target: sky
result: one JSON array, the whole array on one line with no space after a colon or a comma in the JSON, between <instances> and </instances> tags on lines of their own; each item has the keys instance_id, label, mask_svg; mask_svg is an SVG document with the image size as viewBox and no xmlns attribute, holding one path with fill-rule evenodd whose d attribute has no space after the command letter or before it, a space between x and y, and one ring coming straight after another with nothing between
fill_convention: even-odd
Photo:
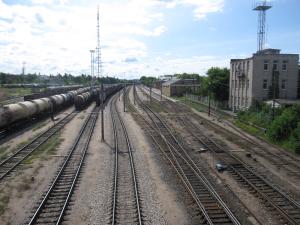
<instances>
[{"instance_id":1,"label":"sky","mask_svg":"<svg viewBox=\"0 0 300 225\"><path fill-rule=\"evenodd\" d=\"M229 67L230 58L241 58L251 56L257 49L257 12L253 11L254 0L97 0L0 0L0 71L16 74L21 74L23 62L25 62L26 73L48 74L69 73L76 75L83 74L90 74L91 57L90 50L96 48L97 42L97 5L99 5L100 23L101 60L103 69L101 75L123 78L137 78L143 75L151 75L156 76L184 72L204 75L211 66ZM280 49L285 53L300 53L300 0L273 0L269 2L273 7L267 13L267 47Z\"/></svg>"}]
</instances>

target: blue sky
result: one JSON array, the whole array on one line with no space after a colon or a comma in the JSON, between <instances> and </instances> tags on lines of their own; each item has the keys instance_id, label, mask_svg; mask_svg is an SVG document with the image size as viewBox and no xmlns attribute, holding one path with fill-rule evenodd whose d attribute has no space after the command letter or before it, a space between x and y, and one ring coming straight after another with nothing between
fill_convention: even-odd
<instances>
[{"instance_id":1,"label":"blue sky","mask_svg":"<svg viewBox=\"0 0 300 225\"><path fill-rule=\"evenodd\" d=\"M14 73L20 73L23 61L26 61L26 72L46 74L69 73L77 74L90 73L90 56L89 49L94 49L96 45L96 13L98 3L100 7L102 56L103 64L103 74L121 77L134 78L144 75L159 75L180 72L193 72L203 74L212 66L228 67L231 58L248 57L257 50L257 13L251 10L254 0L104 0L100 1L88 0L0 0L0 71ZM267 12L268 47L281 49L286 53L300 53L300 0L274 0L269 3L274 7Z\"/></svg>"}]
</instances>

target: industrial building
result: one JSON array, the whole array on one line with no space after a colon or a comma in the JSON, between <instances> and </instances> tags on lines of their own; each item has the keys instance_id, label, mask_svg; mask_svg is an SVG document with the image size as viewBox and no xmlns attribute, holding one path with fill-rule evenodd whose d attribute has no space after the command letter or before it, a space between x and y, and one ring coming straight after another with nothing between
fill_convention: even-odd
<instances>
[{"instance_id":1,"label":"industrial building","mask_svg":"<svg viewBox=\"0 0 300 225\"><path fill-rule=\"evenodd\" d=\"M233 111L249 107L254 101L263 101L272 98L293 100L297 100L297 96L299 81L298 69L299 55L297 54L281 54L279 49L265 49L255 53L252 57L244 59L232 59L230 63L230 87L229 106ZM274 84L274 90L273 87L273 82Z\"/></svg>"},{"instance_id":2,"label":"industrial building","mask_svg":"<svg viewBox=\"0 0 300 225\"><path fill-rule=\"evenodd\" d=\"M172 80L162 83L162 91L163 95L168 96L182 96L184 93L189 92L195 92L199 90L199 81L198 81L195 79L179 79L175 80Z\"/></svg>"}]
</instances>

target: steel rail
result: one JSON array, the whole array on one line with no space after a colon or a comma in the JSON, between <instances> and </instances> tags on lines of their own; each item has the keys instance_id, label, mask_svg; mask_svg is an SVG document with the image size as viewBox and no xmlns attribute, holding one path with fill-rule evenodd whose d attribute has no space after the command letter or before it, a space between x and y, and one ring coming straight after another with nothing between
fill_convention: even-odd
<instances>
[{"instance_id":1,"label":"steel rail","mask_svg":"<svg viewBox=\"0 0 300 225\"><path fill-rule=\"evenodd\" d=\"M47 142L50 138L60 130L78 114L73 111L66 116L61 120L53 126L48 129L36 137L31 141L29 143L22 147L13 154L4 160L0 163L0 181L4 178L9 174L19 165L35 151L42 145Z\"/></svg>"},{"instance_id":2,"label":"steel rail","mask_svg":"<svg viewBox=\"0 0 300 225\"><path fill-rule=\"evenodd\" d=\"M174 136L166 124L162 121L160 117L155 113L145 104L138 98L138 100L151 120L156 126L155 130L159 132L160 136L164 139L168 146L171 146L178 156L180 158L186 163L181 165L175 155L170 151L176 164L177 164L178 168L175 167L176 171L181 170L179 174L183 180L187 180L184 183L187 188L187 185L193 197L196 201L198 205L206 219L209 224L213 224L213 222L206 211L202 204L200 200L197 196L191 183L189 182L187 177L186 177L182 167L183 165L188 166L189 169L193 171L200 181L204 184L207 189L220 205L223 207L224 211L230 219L233 224L240 224L233 214L214 189L204 175L196 165L192 159L190 158ZM163 133L159 128L159 126L155 120L155 118L161 123L163 127L165 127L168 132L176 143L184 153L185 157L169 142ZM154 119L147 110L149 110L154 117ZM174 163L173 164L174 167Z\"/></svg>"},{"instance_id":3,"label":"steel rail","mask_svg":"<svg viewBox=\"0 0 300 225\"><path fill-rule=\"evenodd\" d=\"M125 138L127 146L129 156L131 172L133 181L135 199L137 211L138 223L140 225L142 225L142 218L141 214L139 198L138 191L138 187L136 175L135 170L135 166L133 157L132 152L132 148L131 144L126 127L122 118L118 110L117 109L116 101L118 96L117 95L112 99L111 104L111 108L113 111L111 114L111 117L113 125L113 129L115 141L115 161L114 182L113 204L113 206L112 225L116 225L116 214L117 210L116 209L117 205L118 175L118 153L119 149L118 136L116 121L117 119L119 121L122 128L123 134ZM116 119L114 116L114 111L115 113L117 117Z\"/></svg>"},{"instance_id":4,"label":"steel rail","mask_svg":"<svg viewBox=\"0 0 300 225\"><path fill-rule=\"evenodd\" d=\"M275 192L279 194L281 198L285 199L286 201L290 202L291 206L294 207L294 210L298 210L300 215L300 204L293 199L289 196L284 193L278 188L272 184L271 184L261 176L253 170L244 162L229 152L225 150L209 137L205 135L201 132L197 126L193 125L191 121L186 118L181 118L182 123L187 127L196 129L197 135L193 132L188 129L189 133L205 146L212 152L213 152L220 161L224 163L236 174L241 178L254 190L265 200L279 212L288 223L294 225L299 224L300 220L299 216L298 221L290 216L288 212L281 207L269 197L257 186L248 178L242 173L244 168L250 175L252 177L259 180L260 184L262 184L273 190ZM224 153L230 157L227 161L226 158L218 156L218 152L220 153ZM206 138L212 145L207 143ZM238 168L239 164L243 168Z\"/></svg>"},{"instance_id":5,"label":"steel rail","mask_svg":"<svg viewBox=\"0 0 300 225\"><path fill-rule=\"evenodd\" d=\"M94 113L91 113L84 123L80 130L79 134L76 139L68 155L59 171L51 185L28 224L29 225L36 224L41 215L43 210L47 208L47 202L50 198L52 193L55 197L54 191L57 184L59 187L59 180L70 175L74 174L72 180L71 184L67 187L67 191L62 191L63 196L63 204L60 208L59 215L58 213L57 218L54 218L53 223L57 225L61 223L62 218L70 200L70 198L74 190L74 188L84 161L93 132L98 116L99 107L95 107L93 110ZM82 139L83 135L87 131L87 138L85 141L80 158L78 164L77 168L72 168L71 161L73 156L76 155L75 152L78 148L79 144ZM49 204L51 205L51 201Z\"/></svg>"},{"instance_id":6,"label":"steel rail","mask_svg":"<svg viewBox=\"0 0 300 225\"><path fill-rule=\"evenodd\" d=\"M203 134L199 135L195 135L195 133L189 132L205 146L216 154L220 152L224 152L230 156L230 157L236 161L237 165L235 166L230 164L228 161L226 162L226 158L217 157L221 161L226 163L230 168L233 172L241 178L267 202L276 209L289 224L298 224L300 220L300 216L298 218L295 210L300 215L300 207L298 202L297 202L289 196L284 193L279 189L270 183L262 177L253 171L247 164L236 157L232 154L225 150L211 139ZM245 173L253 174L251 176L256 178L260 180L261 184L262 184L270 188L275 190L280 196L276 196L282 198L289 202L290 202L290 207L294 208L284 209L281 207L266 194L261 190L250 179L246 177ZM218 148L217 152L201 139L201 135L207 139L212 143ZM181 114L179 117L184 124L190 123L185 126L191 128L191 121L186 117L182 118ZM242 168L238 168L238 164L242 166ZM289 215L289 211L293 211L291 215ZM179 112L184 112L181 108ZM280 200L279 204L283 204ZM297 216L293 218L291 217L296 215ZM247 171L243 171L244 168Z\"/></svg>"}]
</instances>

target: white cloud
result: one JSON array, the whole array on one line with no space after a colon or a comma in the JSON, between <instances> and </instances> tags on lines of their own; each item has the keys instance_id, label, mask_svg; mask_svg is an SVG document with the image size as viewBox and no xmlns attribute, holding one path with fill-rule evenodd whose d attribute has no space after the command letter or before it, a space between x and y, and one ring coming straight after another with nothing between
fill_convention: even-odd
<instances>
[{"instance_id":1,"label":"white cloud","mask_svg":"<svg viewBox=\"0 0 300 225\"><path fill-rule=\"evenodd\" d=\"M212 13L220 12L223 10L224 4L224 0L175 0L171 1L166 1L166 4L168 8L173 8L177 6L177 5L182 6L189 6L194 8L194 15L196 19L201 19L206 18L207 14Z\"/></svg>"},{"instance_id":2,"label":"white cloud","mask_svg":"<svg viewBox=\"0 0 300 225\"><path fill-rule=\"evenodd\" d=\"M21 73L22 61L26 61L26 71L30 73L39 72L47 74L66 73L78 74L90 72L90 55L89 50L96 48L96 9L97 1L91 0L86 1L80 0L75 4L68 0L31 0L31 4L15 4L9 5L4 3L0 0L0 52L0 67L3 72ZM178 70L188 72L193 70L198 71L201 65L206 65L204 61L194 58L177 59L168 52L164 52L160 55L156 55L151 59L153 53L143 41L143 37L157 39L168 30L164 22L164 8L182 6L191 7L194 12L195 17L199 19L203 18L209 13L222 11L223 0L173 0L169 1L151 0L120 0L116 1L104 0L100 4L100 20L102 55L105 72L115 74L126 72L128 74L144 74L172 72L175 64Z\"/></svg>"}]
</instances>

